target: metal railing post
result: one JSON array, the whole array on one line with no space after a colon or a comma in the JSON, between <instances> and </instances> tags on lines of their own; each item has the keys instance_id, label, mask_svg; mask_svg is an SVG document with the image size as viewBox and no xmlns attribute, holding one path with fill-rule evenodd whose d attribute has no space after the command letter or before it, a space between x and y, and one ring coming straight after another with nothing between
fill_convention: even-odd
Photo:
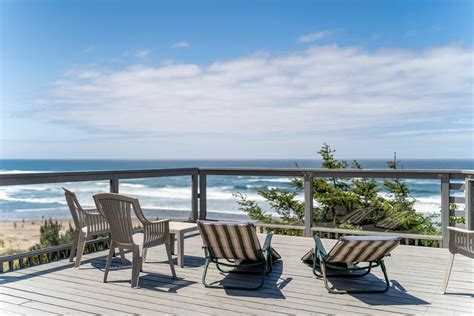
<instances>
[{"instance_id":1,"label":"metal railing post","mask_svg":"<svg viewBox=\"0 0 474 316\"><path fill-rule=\"evenodd\" d=\"M204 220L206 219L207 215L207 198L206 194L207 188L207 177L205 173L201 171L200 170L199 177L199 219Z\"/></svg>"},{"instance_id":2,"label":"metal railing post","mask_svg":"<svg viewBox=\"0 0 474 316\"><path fill-rule=\"evenodd\" d=\"M474 230L474 179L466 178L465 181L465 228L469 230Z\"/></svg>"},{"instance_id":3,"label":"metal railing post","mask_svg":"<svg viewBox=\"0 0 474 316\"><path fill-rule=\"evenodd\" d=\"M115 175L114 177L110 179L110 192L113 193L119 193L119 180L117 176Z\"/></svg>"},{"instance_id":4,"label":"metal railing post","mask_svg":"<svg viewBox=\"0 0 474 316\"><path fill-rule=\"evenodd\" d=\"M191 201L191 220L195 223L198 218L198 175L194 173L191 177L192 183L192 191L191 196L192 194Z\"/></svg>"},{"instance_id":5,"label":"metal railing post","mask_svg":"<svg viewBox=\"0 0 474 316\"><path fill-rule=\"evenodd\" d=\"M450 220L450 175L446 173L441 175L441 218L442 238L443 236L442 243L442 247L446 249L449 245L449 233L448 229Z\"/></svg>"},{"instance_id":6,"label":"metal railing post","mask_svg":"<svg viewBox=\"0 0 474 316\"><path fill-rule=\"evenodd\" d=\"M312 237L312 233L311 229L313 220L313 182L312 173L308 172L304 174L304 190L305 212L305 216L304 218L305 223L304 237Z\"/></svg>"}]
</instances>

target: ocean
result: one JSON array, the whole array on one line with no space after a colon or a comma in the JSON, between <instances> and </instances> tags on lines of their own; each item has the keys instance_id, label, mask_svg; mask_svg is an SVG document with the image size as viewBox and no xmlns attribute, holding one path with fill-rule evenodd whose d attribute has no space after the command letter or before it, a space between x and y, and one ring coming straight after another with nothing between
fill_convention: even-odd
<instances>
[{"instance_id":1,"label":"ocean","mask_svg":"<svg viewBox=\"0 0 474 316\"><path fill-rule=\"evenodd\" d=\"M257 167L280 168L319 168L322 160L302 160L298 159L286 160L7 160L0 160L0 173L14 173L104 170L198 167ZM69 183L7 186L0 188L0 220L32 220L46 218L66 219L71 217L62 190L63 186L75 191L84 208L94 207L92 196L97 193L108 191L108 181L93 181ZM182 219L189 218L191 203L191 176L177 177L120 180L120 193L137 197L149 217L168 217ZM233 193L242 193L255 200L267 211L273 212L256 191L263 189L287 187L291 179L284 177L209 176L207 193L209 217L216 218L243 219L247 217L239 210ZM440 211L440 184L438 180L405 180L416 200L415 209L423 214L432 214ZM474 169L474 160L401 160L401 165L406 169ZM365 169L386 168L386 160L365 160L360 161ZM301 194L298 199L304 199Z\"/></svg>"}]
</instances>

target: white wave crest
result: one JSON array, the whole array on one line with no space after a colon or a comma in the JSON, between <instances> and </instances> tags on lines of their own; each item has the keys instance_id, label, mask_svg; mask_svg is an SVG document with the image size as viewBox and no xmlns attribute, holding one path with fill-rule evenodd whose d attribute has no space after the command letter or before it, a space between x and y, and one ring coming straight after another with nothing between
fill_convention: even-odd
<instances>
[{"instance_id":1,"label":"white wave crest","mask_svg":"<svg viewBox=\"0 0 474 316\"><path fill-rule=\"evenodd\" d=\"M126 183L120 183L120 187L137 188L146 188L147 186L142 184Z\"/></svg>"},{"instance_id":2,"label":"white wave crest","mask_svg":"<svg viewBox=\"0 0 474 316\"><path fill-rule=\"evenodd\" d=\"M283 183L291 183L292 179L293 178L256 178L248 180L250 182L266 182Z\"/></svg>"},{"instance_id":3,"label":"white wave crest","mask_svg":"<svg viewBox=\"0 0 474 316\"><path fill-rule=\"evenodd\" d=\"M12 170L0 169L0 174L16 174L33 173L45 173L50 172L52 171L29 170ZM56 172L60 172L58 171L53 171Z\"/></svg>"},{"instance_id":4,"label":"white wave crest","mask_svg":"<svg viewBox=\"0 0 474 316\"><path fill-rule=\"evenodd\" d=\"M6 194L4 194L0 193L0 199L4 201L17 202L31 203L44 204L53 204L55 203L63 205L68 205L65 201L64 197L58 198L22 198L12 197Z\"/></svg>"},{"instance_id":5,"label":"white wave crest","mask_svg":"<svg viewBox=\"0 0 474 316\"><path fill-rule=\"evenodd\" d=\"M172 199L189 200L191 197L191 187L166 187L162 188L140 187L128 187L120 192L122 193L140 197L160 198L165 199ZM236 200L232 193L237 193L230 191L226 191L226 189L231 187L212 187L207 189L207 200ZM264 200L257 193L253 193L247 195L249 199L260 200Z\"/></svg>"}]
</instances>

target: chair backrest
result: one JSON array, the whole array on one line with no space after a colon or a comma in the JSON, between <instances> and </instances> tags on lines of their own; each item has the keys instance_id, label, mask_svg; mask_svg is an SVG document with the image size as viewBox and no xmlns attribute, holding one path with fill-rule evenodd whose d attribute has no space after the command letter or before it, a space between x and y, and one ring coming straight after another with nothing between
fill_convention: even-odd
<instances>
[{"instance_id":1,"label":"chair backrest","mask_svg":"<svg viewBox=\"0 0 474 316\"><path fill-rule=\"evenodd\" d=\"M63 188L65 195L66 200L73 219L76 229L81 229L81 228L86 226L85 219L84 220L83 210L79 202L75 193L65 188Z\"/></svg>"},{"instance_id":2,"label":"chair backrest","mask_svg":"<svg viewBox=\"0 0 474 316\"><path fill-rule=\"evenodd\" d=\"M130 197L113 193L101 193L93 196L98 212L107 219L111 230L111 236L113 241L125 246L133 246L133 226L131 216L131 211L134 206L138 204L138 200Z\"/></svg>"},{"instance_id":3,"label":"chair backrest","mask_svg":"<svg viewBox=\"0 0 474 316\"><path fill-rule=\"evenodd\" d=\"M229 259L248 260L255 261L260 260L262 255L260 243L257 236L255 226L250 223L228 223L218 222L198 221L198 227L202 236L204 245L213 257L217 259Z\"/></svg>"},{"instance_id":4,"label":"chair backrest","mask_svg":"<svg viewBox=\"0 0 474 316\"><path fill-rule=\"evenodd\" d=\"M399 245L400 241L400 237L394 236L342 236L328 254L326 261L329 262L344 262L348 263L359 262L374 262L388 255L393 249Z\"/></svg>"}]
</instances>

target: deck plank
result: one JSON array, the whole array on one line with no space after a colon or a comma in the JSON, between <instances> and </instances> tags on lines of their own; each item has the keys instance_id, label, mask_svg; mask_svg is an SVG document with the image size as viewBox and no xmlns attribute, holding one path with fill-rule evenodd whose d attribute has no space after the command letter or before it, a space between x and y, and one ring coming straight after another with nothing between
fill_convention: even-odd
<instances>
[{"instance_id":1,"label":"deck plank","mask_svg":"<svg viewBox=\"0 0 474 316\"><path fill-rule=\"evenodd\" d=\"M72 313L157 314L244 314L289 314L306 315L318 313L347 314L442 314L446 315L463 314L472 314L474 307L474 260L460 256L456 257L447 295L440 295L440 288L448 258L448 251L444 249L407 246L399 246L385 262L393 286L386 294L370 295L333 295L328 293L321 281L314 278L310 268L301 263L300 257L313 246L313 240L309 238L275 235L272 244L283 257L268 277L264 287L258 291L220 290L203 288L201 278L203 259L202 242L199 236L185 239L185 268L177 270L178 280L171 279L163 246L150 249L144 271L140 276L140 289L130 289L131 269L122 265L119 258L115 259L114 268L109 274L109 283L102 283L106 252L84 255L81 269L73 269L72 264L65 260L0 274L0 301L6 303L5 308L0 310L15 312L11 306L19 306L24 309L58 313ZM381 271L375 269L369 278L338 282L337 285L361 287L380 285ZM225 279L248 285L253 280L240 276L232 276ZM209 272L210 280L222 279L222 275L213 267ZM334 244L334 240L322 240L328 249Z\"/></svg>"},{"instance_id":2,"label":"deck plank","mask_svg":"<svg viewBox=\"0 0 474 316\"><path fill-rule=\"evenodd\" d=\"M13 304L7 301L2 301L0 298L0 310L2 315L42 315L57 315L57 313L55 313L47 312L38 308L32 308L24 306Z\"/></svg>"}]
</instances>

